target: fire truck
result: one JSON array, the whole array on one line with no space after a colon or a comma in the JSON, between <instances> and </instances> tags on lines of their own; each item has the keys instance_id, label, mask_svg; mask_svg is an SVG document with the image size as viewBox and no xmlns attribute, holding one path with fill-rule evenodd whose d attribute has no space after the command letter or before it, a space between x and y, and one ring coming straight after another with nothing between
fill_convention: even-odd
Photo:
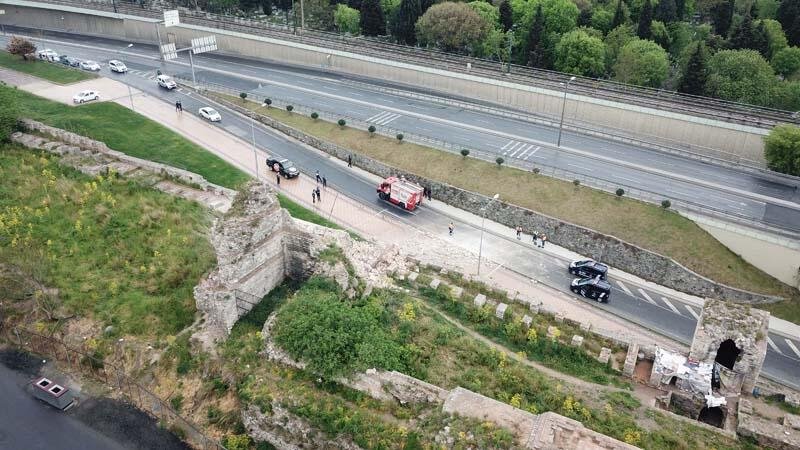
<instances>
[{"instance_id":1,"label":"fire truck","mask_svg":"<svg viewBox=\"0 0 800 450\"><path fill-rule=\"evenodd\" d=\"M422 203L424 196L424 188L408 181L403 178L393 177L388 177L379 184L377 188L377 192L380 199L394 204L408 211L413 211L416 207Z\"/></svg>"}]
</instances>

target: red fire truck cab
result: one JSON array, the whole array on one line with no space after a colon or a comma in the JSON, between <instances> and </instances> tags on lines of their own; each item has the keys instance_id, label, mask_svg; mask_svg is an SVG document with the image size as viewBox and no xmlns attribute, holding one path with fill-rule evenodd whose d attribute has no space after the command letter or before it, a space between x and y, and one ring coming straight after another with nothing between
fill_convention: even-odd
<instances>
[{"instance_id":1,"label":"red fire truck cab","mask_svg":"<svg viewBox=\"0 0 800 450\"><path fill-rule=\"evenodd\" d=\"M416 207L422 203L424 196L424 188L416 184L410 182L402 178L394 177L388 177L379 184L377 191L379 198L399 206L408 211L413 211Z\"/></svg>"}]
</instances>

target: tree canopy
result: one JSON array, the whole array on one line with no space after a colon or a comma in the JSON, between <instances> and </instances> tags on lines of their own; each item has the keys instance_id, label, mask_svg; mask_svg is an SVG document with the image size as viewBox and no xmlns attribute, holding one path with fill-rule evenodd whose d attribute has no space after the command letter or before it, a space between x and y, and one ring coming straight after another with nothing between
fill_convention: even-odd
<instances>
[{"instance_id":1,"label":"tree canopy","mask_svg":"<svg viewBox=\"0 0 800 450\"><path fill-rule=\"evenodd\" d=\"M669 74L669 65L667 52L653 41L638 39L634 39L622 47L614 66L614 79L618 81L652 87L660 87Z\"/></svg>"},{"instance_id":2,"label":"tree canopy","mask_svg":"<svg viewBox=\"0 0 800 450\"><path fill-rule=\"evenodd\" d=\"M772 59L771 64L775 71L777 73L786 78L789 78L794 76L800 74L800 48L796 47L786 47L776 53Z\"/></svg>"},{"instance_id":3,"label":"tree canopy","mask_svg":"<svg viewBox=\"0 0 800 450\"><path fill-rule=\"evenodd\" d=\"M708 58L705 46L701 41L695 44L678 88L679 92L696 95L703 95L705 91L705 87L707 79L707 68Z\"/></svg>"},{"instance_id":4,"label":"tree canopy","mask_svg":"<svg viewBox=\"0 0 800 450\"><path fill-rule=\"evenodd\" d=\"M361 3L360 13L361 19L360 23L363 34L367 36L377 36L386 34L386 22L382 5L380 0L363 0Z\"/></svg>"},{"instance_id":5,"label":"tree canopy","mask_svg":"<svg viewBox=\"0 0 800 450\"><path fill-rule=\"evenodd\" d=\"M443 50L474 54L489 31L489 26L483 18L465 3L443 2L430 7L419 20L416 26L419 44L435 46Z\"/></svg>"},{"instance_id":6,"label":"tree canopy","mask_svg":"<svg viewBox=\"0 0 800 450\"><path fill-rule=\"evenodd\" d=\"M334 13L334 22L337 29L341 32L353 35L360 35L360 15L359 11L344 4L338 4Z\"/></svg>"},{"instance_id":7,"label":"tree canopy","mask_svg":"<svg viewBox=\"0 0 800 450\"><path fill-rule=\"evenodd\" d=\"M771 84L775 82L774 72L772 68L757 51L746 49L748 50L725 50L718 52L709 59L709 74L706 87L707 92L711 93L719 98L739 102L762 105L767 104Z\"/></svg>"},{"instance_id":8,"label":"tree canopy","mask_svg":"<svg viewBox=\"0 0 800 450\"><path fill-rule=\"evenodd\" d=\"M800 128L790 125L778 125L764 138L765 146L764 155L769 168L779 172L796 176L800 176Z\"/></svg>"},{"instance_id":9,"label":"tree canopy","mask_svg":"<svg viewBox=\"0 0 800 450\"><path fill-rule=\"evenodd\" d=\"M556 54L555 65L557 70L583 76L598 77L604 73L605 65L605 45L602 40L596 37L588 35L585 31L578 29L565 34L561 39L556 46Z\"/></svg>"}]
</instances>

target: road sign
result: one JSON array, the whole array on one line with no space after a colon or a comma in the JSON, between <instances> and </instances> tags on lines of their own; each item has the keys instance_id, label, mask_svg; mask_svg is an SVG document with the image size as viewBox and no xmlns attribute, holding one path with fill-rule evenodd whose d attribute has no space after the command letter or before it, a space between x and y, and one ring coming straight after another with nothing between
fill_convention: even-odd
<instances>
[{"instance_id":1,"label":"road sign","mask_svg":"<svg viewBox=\"0 0 800 450\"><path fill-rule=\"evenodd\" d=\"M169 27L174 26L179 24L179 10L167 10L163 12L164 18L164 26Z\"/></svg>"},{"instance_id":2,"label":"road sign","mask_svg":"<svg viewBox=\"0 0 800 450\"><path fill-rule=\"evenodd\" d=\"M215 36L210 36L196 38L191 40L192 46L192 53L197 54L217 50L217 45Z\"/></svg>"},{"instance_id":3,"label":"road sign","mask_svg":"<svg viewBox=\"0 0 800 450\"><path fill-rule=\"evenodd\" d=\"M161 44L161 52L165 60L171 60L177 58L177 51L174 43Z\"/></svg>"}]
</instances>

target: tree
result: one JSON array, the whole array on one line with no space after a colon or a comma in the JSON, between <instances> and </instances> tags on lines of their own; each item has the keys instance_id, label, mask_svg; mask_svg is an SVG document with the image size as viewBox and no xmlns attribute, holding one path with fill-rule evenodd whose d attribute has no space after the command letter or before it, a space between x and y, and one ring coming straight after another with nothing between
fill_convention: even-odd
<instances>
[{"instance_id":1,"label":"tree","mask_svg":"<svg viewBox=\"0 0 800 450\"><path fill-rule=\"evenodd\" d=\"M285 16L286 23L289 24L289 13L292 8L293 4L293 0L275 0L275 6L284 12Z\"/></svg>"},{"instance_id":2,"label":"tree","mask_svg":"<svg viewBox=\"0 0 800 450\"><path fill-rule=\"evenodd\" d=\"M762 21L754 25L755 27L753 37L753 49L759 52L763 56L768 59L770 56L770 50L769 35L765 25Z\"/></svg>"},{"instance_id":3,"label":"tree","mask_svg":"<svg viewBox=\"0 0 800 450\"><path fill-rule=\"evenodd\" d=\"M460 152L463 158L466 159L466 157L470 154L470 150L468 149L462 149Z\"/></svg>"},{"instance_id":4,"label":"tree","mask_svg":"<svg viewBox=\"0 0 800 450\"><path fill-rule=\"evenodd\" d=\"M665 210L666 210L671 207L671 203L670 200L666 199L661 201L661 207Z\"/></svg>"},{"instance_id":5,"label":"tree","mask_svg":"<svg viewBox=\"0 0 800 450\"><path fill-rule=\"evenodd\" d=\"M619 198L623 197L625 193L624 189L620 188L618 188L615 192L616 196Z\"/></svg>"},{"instance_id":6,"label":"tree","mask_svg":"<svg viewBox=\"0 0 800 450\"><path fill-rule=\"evenodd\" d=\"M312 112L310 115L311 118L315 121L317 121L319 117L319 114L316 112Z\"/></svg>"},{"instance_id":7,"label":"tree","mask_svg":"<svg viewBox=\"0 0 800 450\"><path fill-rule=\"evenodd\" d=\"M0 102L3 106L0 110L0 142L6 142L16 127L20 114L17 97L14 94L13 90L7 87L0 85Z\"/></svg>"},{"instance_id":8,"label":"tree","mask_svg":"<svg viewBox=\"0 0 800 450\"><path fill-rule=\"evenodd\" d=\"M613 30L622 25L626 22L625 11L623 8L623 4L622 0L618 0L614 15L610 29Z\"/></svg>"},{"instance_id":9,"label":"tree","mask_svg":"<svg viewBox=\"0 0 800 450\"><path fill-rule=\"evenodd\" d=\"M469 54L474 54L489 31L489 26L484 19L465 3L443 2L430 7L417 22L417 37L420 44L435 46L443 50Z\"/></svg>"},{"instance_id":10,"label":"tree","mask_svg":"<svg viewBox=\"0 0 800 450\"><path fill-rule=\"evenodd\" d=\"M263 107L264 106L268 108L269 108L272 103L272 100L268 98L266 98L263 103Z\"/></svg>"},{"instance_id":11,"label":"tree","mask_svg":"<svg viewBox=\"0 0 800 450\"><path fill-rule=\"evenodd\" d=\"M398 133L396 136L398 143L402 143L403 139L404 139L404 135L402 133Z\"/></svg>"},{"instance_id":12,"label":"tree","mask_svg":"<svg viewBox=\"0 0 800 450\"><path fill-rule=\"evenodd\" d=\"M780 4L780 0L755 0L755 8L757 12L757 17L760 19L775 19L777 16L777 12Z\"/></svg>"},{"instance_id":13,"label":"tree","mask_svg":"<svg viewBox=\"0 0 800 450\"><path fill-rule=\"evenodd\" d=\"M393 33L398 42L410 45L415 45L417 41L416 38L416 24L422 13L420 0L401 0L400 5L394 25Z\"/></svg>"},{"instance_id":14,"label":"tree","mask_svg":"<svg viewBox=\"0 0 800 450\"><path fill-rule=\"evenodd\" d=\"M593 10L590 22L591 28L598 30L603 34L607 33L612 29L613 21L613 13L609 9L597 7Z\"/></svg>"},{"instance_id":15,"label":"tree","mask_svg":"<svg viewBox=\"0 0 800 450\"><path fill-rule=\"evenodd\" d=\"M771 65L777 73L785 78L789 78L800 73L800 48L796 47L786 47L776 53L771 62Z\"/></svg>"},{"instance_id":16,"label":"tree","mask_svg":"<svg viewBox=\"0 0 800 450\"><path fill-rule=\"evenodd\" d=\"M26 39L17 36L13 36L7 45L6 49L10 53L14 55L21 56L24 60L28 61L27 55L34 53L36 50L36 46L31 42Z\"/></svg>"},{"instance_id":17,"label":"tree","mask_svg":"<svg viewBox=\"0 0 800 450\"><path fill-rule=\"evenodd\" d=\"M606 47L606 66L609 71L614 65L622 48L631 41L635 39L634 30L633 25L622 25L609 32L604 40Z\"/></svg>"},{"instance_id":18,"label":"tree","mask_svg":"<svg viewBox=\"0 0 800 450\"><path fill-rule=\"evenodd\" d=\"M291 105L287 105L286 108L287 112L292 112L294 107Z\"/></svg>"},{"instance_id":19,"label":"tree","mask_svg":"<svg viewBox=\"0 0 800 450\"><path fill-rule=\"evenodd\" d=\"M721 0L712 10L713 20L715 29L715 33L725 38L728 36L732 21L734 9L734 4L735 0Z\"/></svg>"},{"instance_id":20,"label":"tree","mask_svg":"<svg viewBox=\"0 0 800 450\"><path fill-rule=\"evenodd\" d=\"M360 35L360 11L343 4L338 4L334 12L334 22L336 27L339 32L346 33L353 35Z\"/></svg>"},{"instance_id":21,"label":"tree","mask_svg":"<svg viewBox=\"0 0 800 450\"><path fill-rule=\"evenodd\" d=\"M732 49L755 49L754 45L755 43L755 30L752 18L748 13L742 20L732 33L729 42L729 47Z\"/></svg>"},{"instance_id":22,"label":"tree","mask_svg":"<svg viewBox=\"0 0 800 450\"><path fill-rule=\"evenodd\" d=\"M346 120L344 119L339 119L337 122L340 128L344 128L346 124Z\"/></svg>"},{"instance_id":23,"label":"tree","mask_svg":"<svg viewBox=\"0 0 800 450\"><path fill-rule=\"evenodd\" d=\"M677 7L675 0L659 0L658 4L655 11L655 18L665 24L669 24L678 20Z\"/></svg>"},{"instance_id":24,"label":"tree","mask_svg":"<svg viewBox=\"0 0 800 450\"><path fill-rule=\"evenodd\" d=\"M273 11L273 0L258 0L258 4L265 15L271 16Z\"/></svg>"},{"instance_id":25,"label":"tree","mask_svg":"<svg viewBox=\"0 0 800 450\"><path fill-rule=\"evenodd\" d=\"M371 124L368 128L368 130L370 137L374 137L373 136L376 130L376 127L372 125Z\"/></svg>"},{"instance_id":26,"label":"tree","mask_svg":"<svg viewBox=\"0 0 800 450\"><path fill-rule=\"evenodd\" d=\"M604 73L605 65L605 45L602 40L596 37L590 36L582 30L573 30L563 36L556 46L556 53L555 66L557 70L583 76L598 77Z\"/></svg>"},{"instance_id":27,"label":"tree","mask_svg":"<svg viewBox=\"0 0 800 450\"><path fill-rule=\"evenodd\" d=\"M768 106L773 108L791 111L796 111L800 110L800 81L787 80L773 83L769 97L770 100Z\"/></svg>"},{"instance_id":28,"label":"tree","mask_svg":"<svg viewBox=\"0 0 800 450\"><path fill-rule=\"evenodd\" d=\"M768 50L765 56L768 59L772 59L777 53L777 52L787 47L788 43L787 39L779 22L771 19L765 19L757 21L759 26L763 25L766 34L767 46Z\"/></svg>"},{"instance_id":29,"label":"tree","mask_svg":"<svg viewBox=\"0 0 800 450\"><path fill-rule=\"evenodd\" d=\"M500 157L497 157L495 161L498 167L501 167L504 162L505 162L504 158Z\"/></svg>"},{"instance_id":30,"label":"tree","mask_svg":"<svg viewBox=\"0 0 800 450\"><path fill-rule=\"evenodd\" d=\"M647 40L634 39L622 47L614 67L614 79L626 83L658 88L668 76L669 70L669 65L667 52L655 42Z\"/></svg>"},{"instance_id":31,"label":"tree","mask_svg":"<svg viewBox=\"0 0 800 450\"><path fill-rule=\"evenodd\" d=\"M796 176L800 176L800 128L792 125L783 124L775 127L770 132L764 139L765 143L764 155L769 169L783 173Z\"/></svg>"},{"instance_id":32,"label":"tree","mask_svg":"<svg viewBox=\"0 0 800 450\"><path fill-rule=\"evenodd\" d=\"M707 69L708 57L704 43L701 41L695 44L687 65L686 65L683 76L678 87L679 92L696 95L703 95L705 88L707 77Z\"/></svg>"},{"instance_id":33,"label":"tree","mask_svg":"<svg viewBox=\"0 0 800 450\"><path fill-rule=\"evenodd\" d=\"M246 92L241 92L239 95L242 101L246 100L246 99L248 95Z\"/></svg>"},{"instance_id":34,"label":"tree","mask_svg":"<svg viewBox=\"0 0 800 450\"><path fill-rule=\"evenodd\" d=\"M769 94L771 85L775 82L774 71L759 53L753 50L724 50L716 53L709 60L709 73L706 85L706 92L715 97L733 101L761 105L769 105Z\"/></svg>"},{"instance_id":35,"label":"tree","mask_svg":"<svg viewBox=\"0 0 800 450\"><path fill-rule=\"evenodd\" d=\"M510 0L504 0L500 3L499 8L500 22L503 28L503 32L508 32L512 27L514 23L512 6Z\"/></svg>"},{"instance_id":36,"label":"tree","mask_svg":"<svg viewBox=\"0 0 800 450\"><path fill-rule=\"evenodd\" d=\"M363 0L361 6L360 12L361 18L361 27L362 31L365 36L378 36L386 34L386 23L381 2L380 0Z\"/></svg>"},{"instance_id":37,"label":"tree","mask_svg":"<svg viewBox=\"0 0 800 450\"><path fill-rule=\"evenodd\" d=\"M651 39L664 49L670 49L670 35L664 23L657 20L651 21Z\"/></svg>"},{"instance_id":38,"label":"tree","mask_svg":"<svg viewBox=\"0 0 800 450\"><path fill-rule=\"evenodd\" d=\"M800 46L800 0L783 0L780 5L777 11L777 18L786 34L788 40L788 44L792 46Z\"/></svg>"},{"instance_id":39,"label":"tree","mask_svg":"<svg viewBox=\"0 0 800 450\"><path fill-rule=\"evenodd\" d=\"M545 56L545 46L543 41L544 23L543 13L541 3L537 7L533 23L530 29L527 48L527 64L534 67L542 67Z\"/></svg>"},{"instance_id":40,"label":"tree","mask_svg":"<svg viewBox=\"0 0 800 450\"><path fill-rule=\"evenodd\" d=\"M678 21L682 21L685 15L686 5L686 0L677 0L675 1L676 9L676 20Z\"/></svg>"},{"instance_id":41,"label":"tree","mask_svg":"<svg viewBox=\"0 0 800 450\"><path fill-rule=\"evenodd\" d=\"M641 39L650 39L651 37L652 14L653 14L651 0L645 0L645 2L641 12L640 12L637 30L637 36Z\"/></svg>"}]
</instances>

